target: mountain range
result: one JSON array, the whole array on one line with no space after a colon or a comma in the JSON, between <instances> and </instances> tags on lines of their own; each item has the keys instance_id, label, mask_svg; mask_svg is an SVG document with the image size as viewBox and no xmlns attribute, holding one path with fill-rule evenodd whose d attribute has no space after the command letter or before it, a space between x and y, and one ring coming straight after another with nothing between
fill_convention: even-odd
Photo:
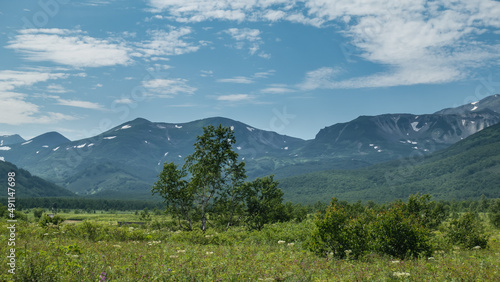
<instances>
[{"instance_id":1,"label":"mountain range","mask_svg":"<svg viewBox=\"0 0 500 282\"><path fill-rule=\"evenodd\" d=\"M427 155L417 155L353 170L333 170L310 173L286 178L281 180L280 187L284 192L286 199L296 202L311 203L318 201L324 201L333 197L347 201L370 200L377 202L387 202L396 199L406 199L409 195L417 193L430 193L434 199L453 200L479 199L481 195L491 198L500 198L500 133L500 124L496 124L477 133L443 150Z\"/></svg>"},{"instance_id":2,"label":"mountain range","mask_svg":"<svg viewBox=\"0 0 500 282\"><path fill-rule=\"evenodd\" d=\"M244 123L221 117L209 118L186 123L171 123L153 122L140 118L122 124L94 137L71 141L56 132L49 132L26 141L17 135L0 137L0 160L9 161L41 177L57 184L79 195L107 198L151 198L150 188L165 163L173 161L182 165L186 156L193 152L193 145L205 126L210 124L230 127L235 133L236 141L235 150L246 164L248 178L273 174L279 179L306 173L331 170L357 169L392 160L415 156L421 157L446 148L484 129L500 122L500 95L497 94L473 103L440 111L433 114L416 115L410 114L389 114L374 116L361 116L349 122L336 124L320 130L313 140L304 140L258 129Z\"/></svg>"}]
</instances>

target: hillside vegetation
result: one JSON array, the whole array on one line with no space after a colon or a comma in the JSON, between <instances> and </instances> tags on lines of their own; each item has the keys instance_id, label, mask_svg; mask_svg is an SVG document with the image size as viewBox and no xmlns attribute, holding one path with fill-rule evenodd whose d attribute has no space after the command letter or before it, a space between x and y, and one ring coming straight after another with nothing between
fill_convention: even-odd
<instances>
[{"instance_id":1,"label":"hillside vegetation","mask_svg":"<svg viewBox=\"0 0 500 282\"><path fill-rule=\"evenodd\" d=\"M345 199L350 201L365 200L372 200L378 202L386 202L398 198L403 199L414 193L429 193L436 199L477 199L483 194L489 198L496 198L500 197L500 134L500 125L498 124L481 131L457 143L446 149L427 156L415 154L403 159L354 170L334 170L298 175L280 180L280 188L284 190L286 200L305 203L312 203L318 201L327 201L333 197Z\"/></svg>"},{"instance_id":2,"label":"hillside vegetation","mask_svg":"<svg viewBox=\"0 0 500 282\"><path fill-rule=\"evenodd\" d=\"M16 173L16 184L15 188L16 192L16 197L22 197L26 198L31 197L73 197L76 195L68 190L54 184L39 177L31 175L31 173L23 169L19 168L12 163L0 161L0 188L7 196L7 173L12 171Z\"/></svg>"}]
</instances>

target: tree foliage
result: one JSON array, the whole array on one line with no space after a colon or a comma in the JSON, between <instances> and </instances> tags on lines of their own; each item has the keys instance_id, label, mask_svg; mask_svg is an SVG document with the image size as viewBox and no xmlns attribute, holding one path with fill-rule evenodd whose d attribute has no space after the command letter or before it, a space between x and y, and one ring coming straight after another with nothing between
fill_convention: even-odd
<instances>
[{"instance_id":1,"label":"tree foliage","mask_svg":"<svg viewBox=\"0 0 500 282\"><path fill-rule=\"evenodd\" d=\"M283 192L278 187L278 182L273 179L273 176L270 176L262 178L258 178L251 182L246 182L243 188L246 216L246 222L249 228L260 230L267 224L281 221L285 221L289 219L289 213L286 212L285 207L282 203Z\"/></svg>"},{"instance_id":2,"label":"tree foliage","mask_svg":"<svg viewBox=\"0 0 500 282\"><path fill-rule=\"evenodd\" d=\"M233 131L228 127L205 126L203 135L197 137L194 153L188 156L184 165L180 169L173 163L164 164L164 168L152 189L153 194L157 193L164 198L168 211L178 218L180 226L185 222L184 227L189 230L193 229L193 222L199 220L201 230L206 231L209 219L225 223L226 229L234 223L236 217L242 210L241 200L243 196L241 187L246 177L244 163L238 160L238 154L232 148L236 141Z\"/></svg>"}]
</instances>

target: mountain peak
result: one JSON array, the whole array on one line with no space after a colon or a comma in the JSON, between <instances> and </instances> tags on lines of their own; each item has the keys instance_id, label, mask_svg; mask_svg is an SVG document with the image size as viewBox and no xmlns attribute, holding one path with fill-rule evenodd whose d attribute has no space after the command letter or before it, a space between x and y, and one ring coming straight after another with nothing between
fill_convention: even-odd
<instances>
[{"instance_id":1,"label":"mountain peak","mask_svg":"<svg viewBox=\"0 0 500 282\"><path fill-rule=\"evenodd\" d=\"M18 143L25 142L25 138L24 140L20 135L16 134L12 135L6 135L0 136L0 146L2 146L14 144Z\"/></svg>"},{"instance_id":2,"label":"mountain peak","mask_svg":"<svg viewBox=\"0 0 500 282\"><path fill-rule=\"evenodd\" d=\"M61 134L57 132L48 132L28 140L28 142L41 145L52 146L56 146L60 145L64 143L70 142L70 140Z\"/></svg>"},{"instance_id":3,"label":"mountain peak","mask_svg":"<svg viewBox=\"0 0 500 282\"><path fill-rule=\"evenodd\" d=\"M455 114L458 115L465 115L482 111L489 110L494 112L500 114L500 97L499 93L494 95L488 96L480 100L476 101L460 106L453 108L447 108L439 111L434 114L445 115Z\"/></svg>"}]
</instances>

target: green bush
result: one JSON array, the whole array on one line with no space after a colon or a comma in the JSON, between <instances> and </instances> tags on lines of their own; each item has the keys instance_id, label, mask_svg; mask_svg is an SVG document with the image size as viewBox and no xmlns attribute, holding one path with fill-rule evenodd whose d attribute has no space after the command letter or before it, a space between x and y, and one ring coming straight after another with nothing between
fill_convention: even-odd
<instances>
[{"instance_id":1,"label":"green bush","mask_svg":"<svg viewBox=\"0 0 500 282\"><path fill-rule=\"evenodd\" d=\"M430 230L422 224L422 219L415 215L406 213L403 205L395 205L388 210L378 214L376 219L373 223L374 226L372 236L374 245L373 249L378 252L400 258L415 257L422 255L428 256L432 254L432 247L430 243Z\"/></svg>"},{"instance_id":2,"label":"green bush","mask_svg":"<svg viewBox=\"0 0 500 282\"><path fill-rule=\"evenodd\" d=\"M65 219L58 215L53 215L55 216L51 217L47 215L43 215L40 219L39 221L39 225L43 227L46 227L50 225L58 225L64 221L64 220Z\"/></svg>"},{"instance_id":3,"label":"green bush","mask_svg":"<svg viewBox=\"0 0 500 282\"><path fill-rule=\"evenodd\" d=\"M430 229L425 226L425 217L414 211L422 211L423 204L415 208L415 202L409 207L401 202L394 204L388 208L377 213L372 209L367 208L361 209L359 203L352 205L345 203L340 203L334 198L324 214L318 213L315 221L316 227L309 243L309 249L317 254L324 255L331 254L335 257L341 259L348 257L357 258L369 252L375 252L401 258L414 257L421 255L430 255L432 251L432 246L430 242L431 234Z\"/></svg>"},{"instance_id":4,"label":"green bush","mask_svg":"<svg viewBox=\"0 0 500 282\"><path fill-rule=\"evenodd\" d=\"M447 236L448 240L453 244L460 245L466 248L470 249L478 246L482 248L486 248L488 241L488 236L484 232L484 228L477 214L467 212L457 219L452 220L448 229Z\"/></svg>"},{"instance_id":5,"label":"green bush","mask_svg":"<svg viewBox=\"0 0 500 282\"><path fill-rule=\"evenodd\" d=\"M309 249L316 253L324 256L330 254L337 258L342 259L349 255L356 258L369 250L369 242L368 217L368 213L357 218L350 217L347 206L340 205L334 197L331 204L327 209L325 215L318 214L315 223L317 228L313 232L311 240L309 243Z\"/></svg>"},{"instance_id":6,"label":"green bush","mask_svg":"<svg viewBox=\"0 0 500 282\"><path fill-rule=\"evenodd\" d=\"M37 208L33 209L33 213L36 220L37 219L39 220L42 216L44 212L44 209L42 208Z\"/></svg>"},{"instance_id":7,"label":"green bush","mask_svg":"<svg viewBox=\"0 0 500 282\"><path fill-rule=\"evenodd\" d=\"M496 199L490 206L489 211L489 216L490 222L494 227L499 228L500 228L500 199Z\"/></svg>"}]
</instances>

